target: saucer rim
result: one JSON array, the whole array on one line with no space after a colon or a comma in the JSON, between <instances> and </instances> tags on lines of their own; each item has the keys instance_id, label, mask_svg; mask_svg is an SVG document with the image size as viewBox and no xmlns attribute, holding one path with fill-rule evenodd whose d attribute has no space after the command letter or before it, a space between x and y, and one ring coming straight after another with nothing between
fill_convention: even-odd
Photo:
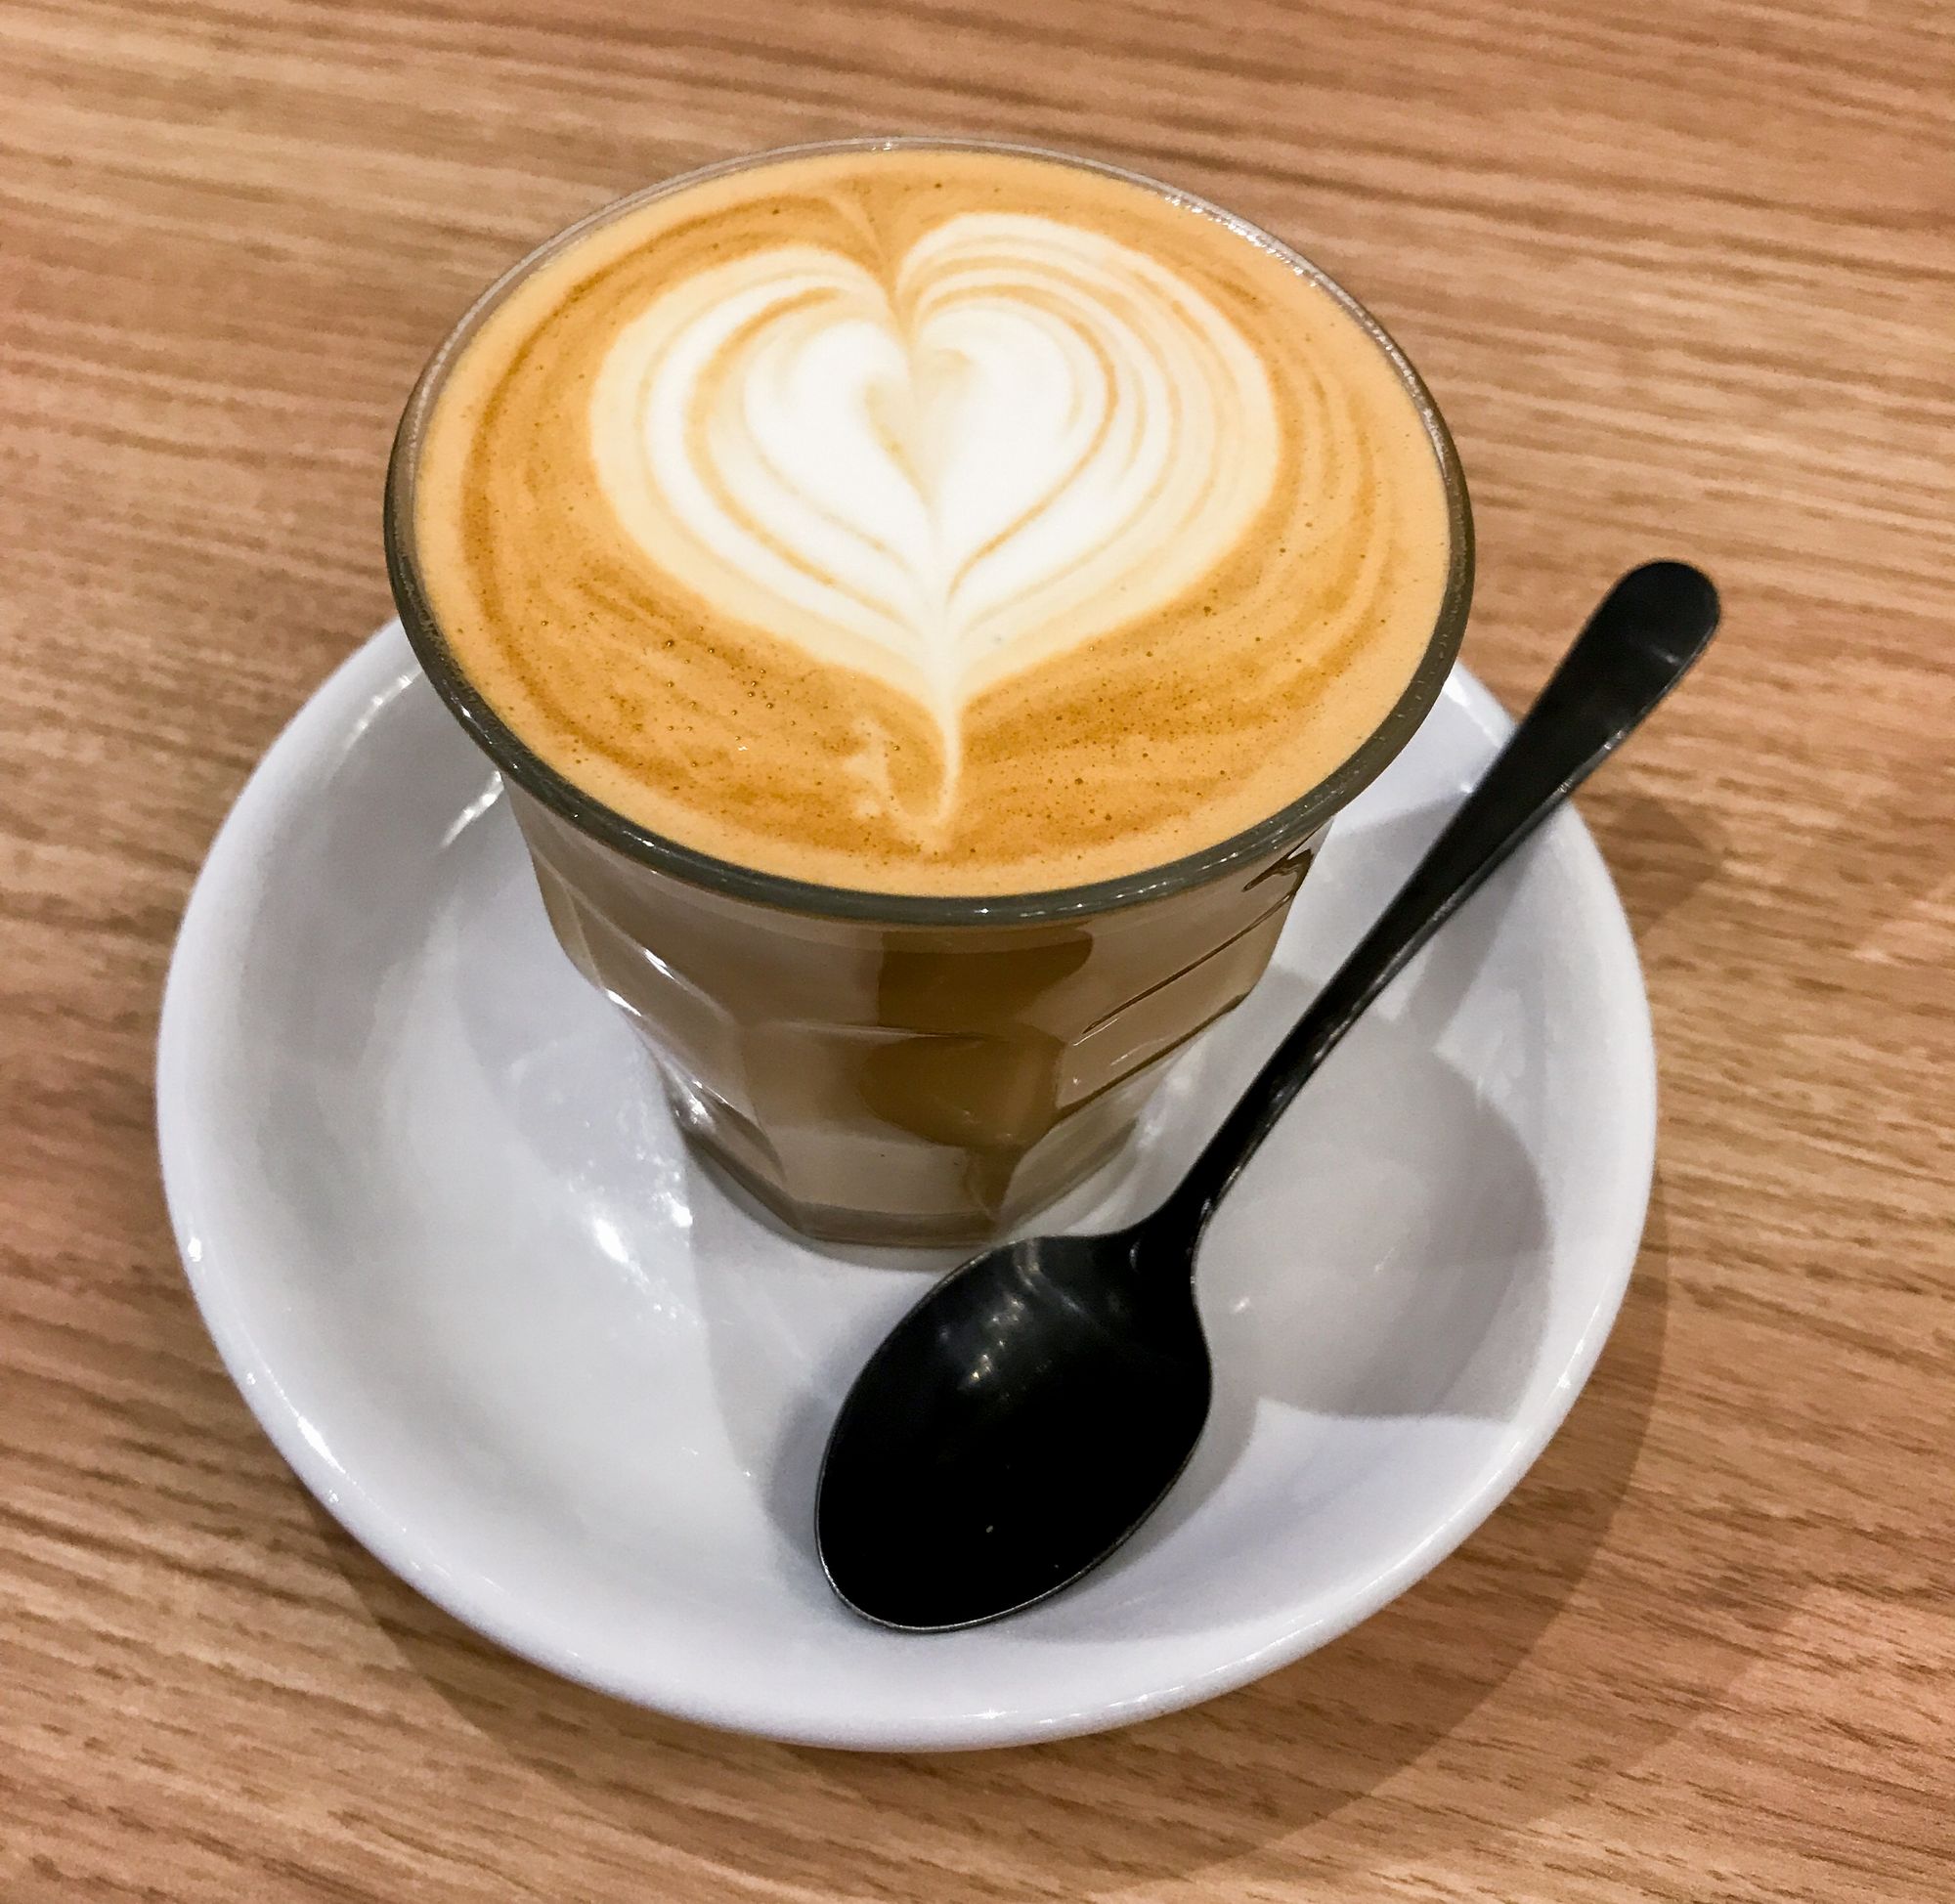
<instances>
[{"instance_id":1,"label":"saucer rim","mask_svg":"<svg viewBox=\"0 0 1955 1904\"><path fill-rule=\"evenodd\" d=\"M314 1442L243 1319L239 1276L209 1243L197 1215L226 1201L198 1148L200 1094L222 1086L201 1074L215 1046L202 1034L238 984L237 944L249 927L264 881L265 853L327 760L350 757L378 709L423 674L395 620L355 649L311 696L260 758L213 839L191 893L169 961L158 1029L155 1095L159 1160L175 1241L201 1318L230 1378L273 1445L315 1499L377 1561L463 1624L531 1663L626 1703L713 1727L792 1744L865 1751L952 1751L1016 1746L1097 1732L1178 1710L1238 1688L1339 1638L1418 1581L1483 1525L1542 1453L1586 1383L1617 1317L1638 1255L1653 1183L1657 1128L1656 1058L1646 990L1630 926L1598 846L1571 803L1545 825L1529 850L1553 852L1574 884L1566 926L1586 937L1602 973L1599 991L1620 1012L1610 1184L1594 1186L1593 1300L1575 1344L1536 1410L1510 1424L1499 1460L1403 1553L1329 1613L1155 1689L1068 1711L946 1712L926 1725L849 1712L845 1692L825 1709L787 1710L747 1697L717 1698L694 1683L657 1683L658 1673L612 1670L558 1642L545 1618L484 1600L448 1574L434 1545L390 1516ZM1496 744L1513 724L1490 691L1457 663L1442 690Z\"/></svg>"}]
</instances>

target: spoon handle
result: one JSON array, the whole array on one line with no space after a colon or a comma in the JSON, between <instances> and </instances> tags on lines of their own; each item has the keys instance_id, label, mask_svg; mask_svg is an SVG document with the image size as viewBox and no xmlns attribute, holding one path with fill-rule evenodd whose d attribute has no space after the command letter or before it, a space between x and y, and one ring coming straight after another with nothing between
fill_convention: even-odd
<instances>
[{"instance_id":1,"label":"spoon handle","mask_svg":"<svg viewBox=\"0 0 1955 1904\"><path fill-rule=\"evenodd\" d=\"M1637 568L1621 579L1595 611L1524 719L1387 908L1271 1057L1169 1198L1147 1222L1180 1227L1192 1239L1308 1078L1386 985L1531 831L1633 730L1704 651L1718 622L1718 600L1710 579L1688 564L1660 560Z\"/></svg>"}]
</instances>

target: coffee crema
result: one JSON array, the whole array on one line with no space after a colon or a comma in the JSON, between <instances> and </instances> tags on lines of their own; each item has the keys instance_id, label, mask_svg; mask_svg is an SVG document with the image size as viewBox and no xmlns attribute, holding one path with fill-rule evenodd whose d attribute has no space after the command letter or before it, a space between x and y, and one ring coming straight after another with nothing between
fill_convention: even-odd
<instances>
[{"instance_id":1,"label":"coffee crema","mask_svg":"<svg viewBox=\"0 0 1955 1904\"><path fill-rule=\"evenodd\" d=\"M1435 629L1451 555L1446 489L1426 423L1383 349L1330 294L1238 227L1138 183L1055 160L1005 152L902 146L788 155L692 183L602 221L520 281L471 336L436 397L419 459L413 535L423 586L454 660L521 741L563 777L626 817L698 851L816 884L925 894L1029 892L1133 873L1228 839L1309 792L1373 732L1406 687Z\"/></svg>"}]
</instances>

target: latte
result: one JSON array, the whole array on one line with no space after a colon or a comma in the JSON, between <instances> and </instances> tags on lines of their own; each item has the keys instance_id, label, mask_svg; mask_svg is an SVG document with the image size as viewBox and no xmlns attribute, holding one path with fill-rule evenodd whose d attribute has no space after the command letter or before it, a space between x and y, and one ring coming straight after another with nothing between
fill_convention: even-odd
<instances>
[{"instance_id":1,"label":"latte","mask_svg":"<svg viewBox=\"0 0 1955 1904\"><path fill-rule=\"evenodd\" d=\"M449 366L418 451L413 530L421 584L454 662L524 745L586 795L654 832L721 859L820 884L914 894L1031 892L1136 872L1223 841L1296 801L1350 757L1399 700L1433 636L1453 552L1439 456L1417 406L1382 346L1333 294L1267 244L1218 216L1113 174L1010 152L900 147L794 154L699 181L599 220L516 282Z\"/></svg>"}]
</instances>

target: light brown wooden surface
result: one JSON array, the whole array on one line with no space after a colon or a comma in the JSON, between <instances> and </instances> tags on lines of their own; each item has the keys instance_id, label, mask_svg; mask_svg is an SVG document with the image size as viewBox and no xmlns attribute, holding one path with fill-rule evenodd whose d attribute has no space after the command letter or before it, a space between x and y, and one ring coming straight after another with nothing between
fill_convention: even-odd
<instances>
[{"instance_id":1,"label":"light brown wooden surface","mask_svg":"<svg viewBox=\"0 0 1955 1904\"><path fill-rule=\"evenodd\" d=\"M608 0L0 0L0 957L5 1223L0 1226L0 1898L1917 1900L1954 1896L1951 1202L1955 447L1955 38L1939 5L1586 0L1585 4L746 0L684 8ZM388 613L376 506L390 426L415 368L474 288L539 236L626 188L739 149L884 128L1008 133L1130 162L1223 198L1314 253L1368 298L1418 360L1454 422L1478 499L1483 576L1468 659L1516 703L1604 583L1654 552L1702 560L1726 589L1727 627L1700 675L1585 801L1642 942L1662 1057L1660 1175L1644 1255L1620 1327L1565 1431L1504 1509L1430 1579L1339 1644L1245 1692L1121 1735L962 1760L849 1757L725 1738L611 1705L498 1653L389 1578L308 1501L228 1385L186 1294L156 1184L149 1067L169 937L201 853L255 757L321 676Z\"/></svg>"}]
</instances>

